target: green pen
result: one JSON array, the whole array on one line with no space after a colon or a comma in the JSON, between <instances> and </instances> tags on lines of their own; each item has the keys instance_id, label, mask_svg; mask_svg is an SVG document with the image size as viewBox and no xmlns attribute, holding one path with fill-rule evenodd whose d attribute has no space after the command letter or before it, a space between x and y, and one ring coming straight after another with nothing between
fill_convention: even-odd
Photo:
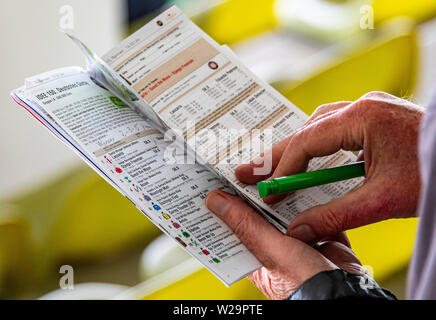
<instances>
[{"instance_id":1,"label":"green pen","mask_svg":"<svg viewBox=\"0 0 436 320\"><path fill-rule=\"evenodd\" d=\"M364 161L354 163L332 168L325 169L314 171L273 179L269 181L262 181L257 184L260 197L264 198L270 195L275 195L306 188L327 184L334 182L351 179L356 177L365 176L365 166Z\"/></svg>"}]
</instances>

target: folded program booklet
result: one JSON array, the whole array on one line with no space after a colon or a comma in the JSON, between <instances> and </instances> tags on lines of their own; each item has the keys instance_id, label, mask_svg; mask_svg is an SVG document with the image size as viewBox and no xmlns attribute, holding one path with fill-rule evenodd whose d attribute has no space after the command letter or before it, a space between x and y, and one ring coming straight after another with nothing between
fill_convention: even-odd
<instances>
[{"instance_id":1,"label":"folded program booklet","mask_svg":"<svg viewBox=\"0 0 436 320\"><path fill-rule=\"evenodd\" d=\"M270 86L259 79L239 61L228 47L219 45L186 17L175 5L162 13L101 58L96 55L76 38L69 36L81 49L87 60L87 71L77 67L62 68L26 79L24 86L12 92L13 99L28 111L55 135L75 151L82 159L131 202L157 226L226 284L230 285L262 266L226 225L206 208L204 199L209 191L219 189L238 194L247 201L274 226L284 232L292 219L300 212L313 206L325 203L355 188L362 181L357 179L311 188L293 193L279 203L272 206L267 205L259 198L256 187L239 182L234 175L234 168L239 164L247 162L303 125L307 116ZM352 153L340 151L332 156L314 159L309 163L309 170L349 163L356 159Z\"/></svg>"}]
</instances>

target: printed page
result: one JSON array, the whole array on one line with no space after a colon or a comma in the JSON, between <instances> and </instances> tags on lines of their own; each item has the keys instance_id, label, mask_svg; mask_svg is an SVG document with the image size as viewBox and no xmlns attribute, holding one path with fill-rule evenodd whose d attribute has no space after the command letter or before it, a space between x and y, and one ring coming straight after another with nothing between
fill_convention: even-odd
<instances>
[{"instance_id":1,"label":"printed page","mask_svg":"<svg viewBox=\"0 0 436 320\"><path fill-rule=\"evenodd\" d=\"M79 47L87 62L87 71L91 76L95 82L99 83L106 88L131 107L132 109L137 111L148 119L153 122L156 127L161 131L167 129L161 121L158 116L148 105L130 86L130 84L127 80L117 73L110 67L96 54L82 42L79 39L67 33L65 34Z\"/></svg>"},{"instance_id":2,"label":"printed page","mask_svg":"<svg viewBox=\"0 0 436 320\"><path fill-rule=\"evenodd\" d=\"M103 60L131 84L133 88L159 116L164 123L170 128L196 152L197 160L211 166L234 187L236 191L264 214L269 221L284 232L292 219L300 212L316 205L322 204L342 195L358 185L363 180L357 179L302 190L291 194L280 203L269 207L259 198L256 186L248 186L237 181L233 171L237 165L248 162L273 145L291 134L303 125L308 116L286 99L270 86L259 79L239 62L229 49L219 45L196 26L176 7L171 7L124 41L117 47L104 56ZM309 163L309 170L335 166L355 161L355 156L348 152L340 152L329 157L315 159ZM180 158L173 158L174 163L180 163Z\"/></svg>"},{"instance_id":3,"label":"printed page","mask_svg":"<svg viewBox=\"0 0 436 320\"><path fill-rule=\"evenodd\" d=\"M14 91L16 99L50 127L50 129L73 147L121 192L136 205L136 207L226 284L230 285L260 267L259 263L226 225L205 207L204 200L207 193L215 189L226 189L219 179L202 166L195 164L170 165L164 162L164 152L168 145L164 140L163 135L112 93L94 83L88 74L83 72L53 72L48 75L38 76L28 82L36 85Z\"/></svg>"}]
</instances>

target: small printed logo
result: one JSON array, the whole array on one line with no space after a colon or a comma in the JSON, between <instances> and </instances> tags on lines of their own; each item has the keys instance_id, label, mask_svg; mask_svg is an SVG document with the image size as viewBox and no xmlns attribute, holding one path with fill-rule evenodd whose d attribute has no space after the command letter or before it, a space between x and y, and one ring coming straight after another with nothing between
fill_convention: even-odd
<instances>
[{"instance_id":1,"label":"small printed logo","mask_svg":"<svg viewBox=\"0 0 436 320\"><path fill-rule=\"evenodd\" d=\"M208 63L209 69L210 67L213 71L214 70L218 69L219 66L218 65L215 61L211 61Z\"/></svg>"}]
</instances>

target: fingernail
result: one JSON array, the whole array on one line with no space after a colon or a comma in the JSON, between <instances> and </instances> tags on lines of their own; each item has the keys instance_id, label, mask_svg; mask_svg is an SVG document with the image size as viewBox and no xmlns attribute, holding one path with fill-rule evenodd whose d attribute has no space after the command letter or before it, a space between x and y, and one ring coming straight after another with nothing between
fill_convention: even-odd
<instances>
[{"instance_id":1,"label":"fingernail","mask_svg":"<svg viewBox=\"0 0 436 320\"><path fill-rule=\"evenodd\" d=\"M206 204L209 209L210 210L217 215L221 217L225 215L225 214L228 210L230 206L230 202L227 198L223 196L218 193L213 193L209 194L206 200Z\"/></svg>"},{"instance_id":2,"label":"fingernail","mask_svg":"<svg viewBox=\"0 0 436 320\"><path fill-rule=\"evenodd\" d=\"M290 232L290 236L306 243L311 243L316 240L316 236L312 229L309 225L300 225L294 229Z\"/></svg>"}]
</instances>

